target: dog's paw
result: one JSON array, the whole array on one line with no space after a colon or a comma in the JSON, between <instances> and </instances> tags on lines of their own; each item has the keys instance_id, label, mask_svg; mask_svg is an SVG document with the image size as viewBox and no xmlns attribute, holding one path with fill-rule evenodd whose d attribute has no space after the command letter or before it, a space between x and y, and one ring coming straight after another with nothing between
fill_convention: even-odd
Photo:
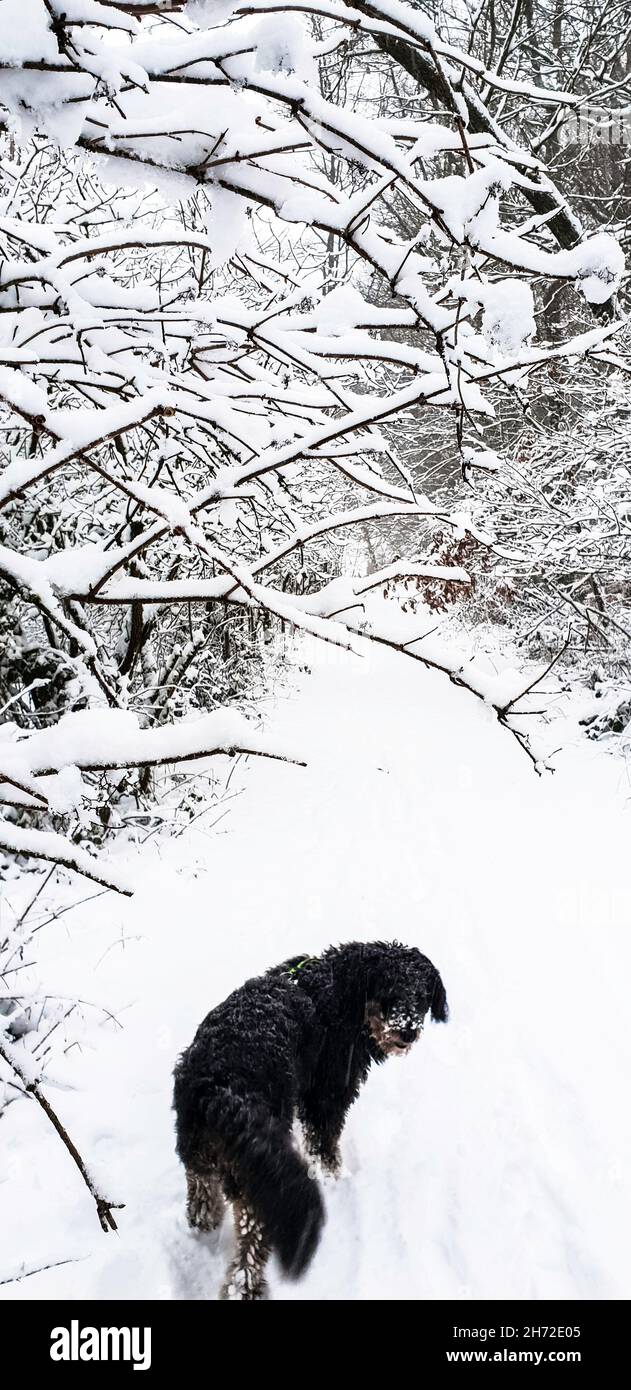
<instances>
[{"instance_id":1,"label":"dog's paw","mask_svg":"<svg viewBox=\"0 0 631 1390\"><path fill-rule=\"evenodd\" d=\"M187 1177L187 1198L186 1213L189 1229L200 1234L213 1234L220 1229L226 1209L226 1203L217 1180L213 1177L205 1177L188 1172Z\"/></svg>"},{"instance_id":2,"label":"dog's paw","mask_svg":"<svg viewBox=\"0 0 631 1390\"><path fill-rule=\"evenodd\" d=\"M337 1154L326 1159L321 1156L311 1158L308 1169L309 1177L327 1186L332 1185L343 1173L343 1166L341 1156Z\"/></svg>"},{"instance_id":3,"label":"dog's paw","mask_svg":"<svg viewBox=\"0 0 631 1390\"><path fill-rule=\"evenodd\" d=\"M242 1268L232 1268L229 1273L219 1293L219 1301L267 1301L269 1297L269 1291L267 1283L263 1278L254 1276L250 1270Z\"/></svg>"}]
</instances>

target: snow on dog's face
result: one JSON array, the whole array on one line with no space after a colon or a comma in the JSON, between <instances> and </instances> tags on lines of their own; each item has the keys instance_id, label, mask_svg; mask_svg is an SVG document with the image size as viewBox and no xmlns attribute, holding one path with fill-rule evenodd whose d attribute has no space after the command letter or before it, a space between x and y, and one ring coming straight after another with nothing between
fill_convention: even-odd
<instances>
[{"instance_id":1,"label":"snow on dog's face","mask_svg":"<svg viewBox=\"0 0 631 1390\"><path fill-rule=\"evenodd\" d=\"M380 1057L406 1054L421 1034L427 1012L435 1021L446 1021L448 1012L445 992L440 975L432 963L415 948L400 947L395 943L384 951L384 955L370 972L365 1019L370 1036Z\"/></svg>"},{"instance_id":2,"label":"snow on dog's face","mask_svg":"<svg viewBox=\"0 0 631 1390\"><path fill-rule=\"evenodd\" d=\"M370 1001L367 1007L366 1020L370 1035L381 1053L385 1056L406 1054L422 1032L424 1020L424 1015L413 1013L403 1004L396 1003L390 1008L384 1009L376 1002Z\"/></svg>"}]
</instances>

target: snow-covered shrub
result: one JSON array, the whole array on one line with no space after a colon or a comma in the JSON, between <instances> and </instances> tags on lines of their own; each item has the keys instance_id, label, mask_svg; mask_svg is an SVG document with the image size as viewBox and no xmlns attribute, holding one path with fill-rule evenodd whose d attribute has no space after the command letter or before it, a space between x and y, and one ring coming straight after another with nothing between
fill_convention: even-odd
<instances>
[{"instance_id":1,"label":"snow-covered shrub","mask_svg":"<svg viewBox=\"0 0 631 1390\"><path fill-rule=\"evenodd\" d=\"M0 1116L4 1107L19 1096L23 1089L15 1067L35 1078L43 1073L49 1058L74 1042L84 1023L82 1006L78 1000L51 996L42 986L35 963L36 947L32 922L27 908L20 918L13 918L6 905L0 920ZM50 873L42 876L33 891L32 904Z\"/></svg>"}]
</instances>

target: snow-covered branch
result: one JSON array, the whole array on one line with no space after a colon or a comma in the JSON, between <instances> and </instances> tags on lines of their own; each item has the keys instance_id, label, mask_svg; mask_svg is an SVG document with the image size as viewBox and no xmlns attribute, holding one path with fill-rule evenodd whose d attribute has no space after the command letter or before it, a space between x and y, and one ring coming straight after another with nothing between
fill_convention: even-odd
<instances>
[{"instance_id":1,"label":"snow-covered branch","mask_svg":"<svg viewBox=\"0 0 631 1390\"><path fill-rule=\"evenodd\" d=\"M33 0L6 0L0 11L1 125L6 132L0 212L0 577L13 647L35 653L21 687L12 662L3 700L25 737L13 739L0 800L14 820L55 808L43 783L73 766L85 772L138 769L237 748L276 757L247 728L237 739L171 718L234 697L234 650L253 652L262 633L290 625L346 649L358 650L358 636L328 602L344 544L356 546L351 603L405 577L469 594L474 581L467 565L437 561L431 548L434 531L472 538L484 554L506 557L504 539L464 507L434 506L393 444L402 421L419 436L442 430L463 478L502 470L484 438L507 399L527 415L531 379L581 360L604 374L619 327L615 298L624 276L624 253L609 229L587 234L546 170L539 135L578 107L579 81L560 85L508 62L517 32L512 22L492 62L454 25L436 26L421 7L394 0L292 0L288 6L260 0L214 8L169 3ZM58 716L123 715L130 703L141 719L133 737L77 757L72 734L54 744ZM541 295L569 294L581 326L539 338ZM390 535L395 520L416 543L373 558L376 525ZM506 112L531 111L538 133L520 144ZM434 105L400 105L393 70ZM509 554L516 565L532 561L513 535ZM33 762L35 740L49 739L51 753Z\"/></svg>"},{"instance_id":2,"label":"snow-covered branch","mask_svg":"<svg viewBox=\"0 0 631 1390\"><path fill-rule=\"evenodd\" d=\"M96 858L75 845L65 837L55 832L21 827L11 824L6 819L0 819L0 848L14 855L44 860L72 870L83 876L124 895L131 896L133 888L127 875L117 869L112 868L100 858Z\"/></svg>"}]
</instances>

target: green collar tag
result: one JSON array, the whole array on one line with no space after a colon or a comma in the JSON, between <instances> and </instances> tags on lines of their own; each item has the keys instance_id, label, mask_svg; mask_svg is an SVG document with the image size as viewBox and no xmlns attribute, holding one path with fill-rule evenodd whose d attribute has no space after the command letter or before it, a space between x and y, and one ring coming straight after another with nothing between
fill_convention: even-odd
<instances>
[{"instance_id":1,"label":"green collar tag","mask_svg":"<svg viewBox=\"0 0 631 1390\"><path fill-rule=\"evenodd\" d=\"M302 967L315 958L307 957L302 960L296 965L290 968L287 972L289 975L293 975L297 973Z\"/></svg>"}]
</instances>

